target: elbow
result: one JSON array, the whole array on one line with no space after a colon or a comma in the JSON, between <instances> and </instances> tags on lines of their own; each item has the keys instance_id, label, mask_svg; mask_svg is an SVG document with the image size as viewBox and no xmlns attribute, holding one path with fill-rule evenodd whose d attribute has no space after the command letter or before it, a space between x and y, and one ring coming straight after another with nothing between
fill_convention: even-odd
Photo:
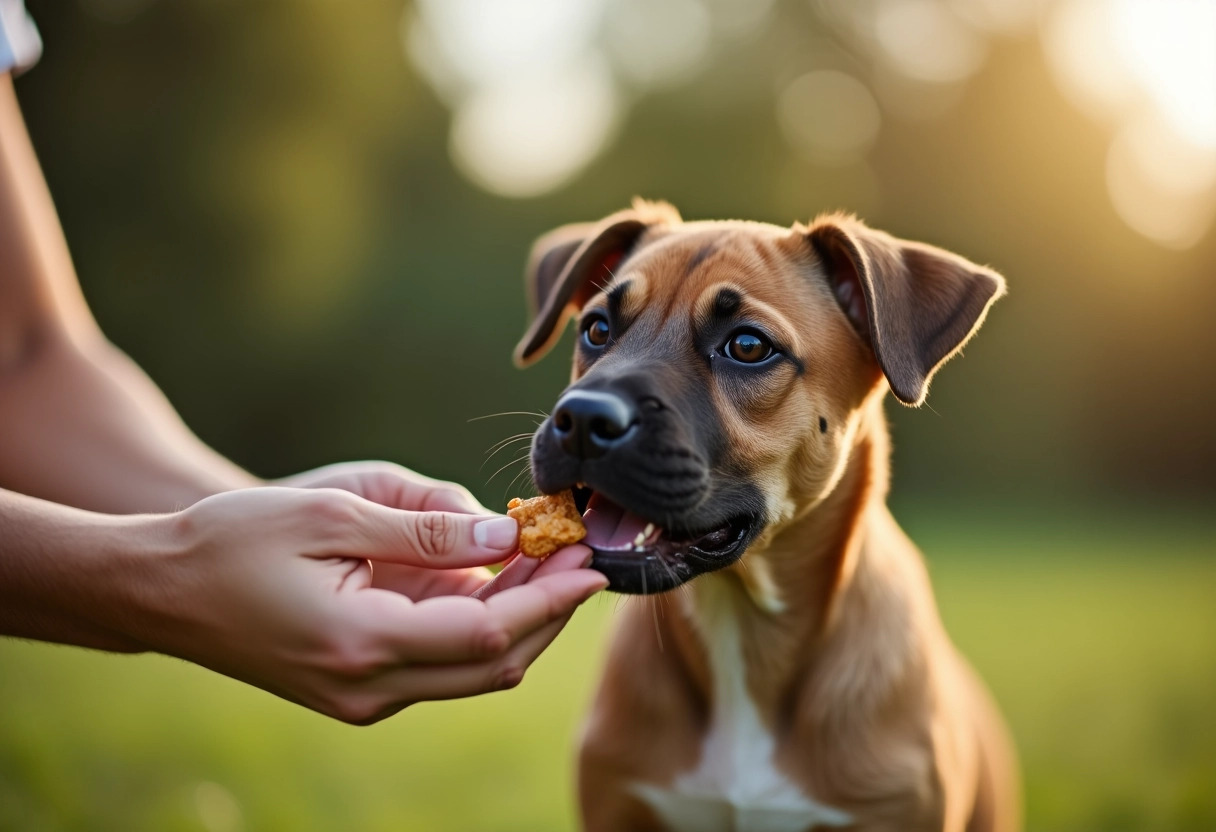
<instances>
[{"instance_id":1,"label":"elbow","mask_svg":"<svg viewBox=\"0 0 1216 832\"><path fill-rule=\"evenodd\" d=\"M54 357L71 348L70 340L60 328L52 324L6 326L0 320L0 385L35 372L40 368L53 363Z\"/></svg>"}]
</instances>

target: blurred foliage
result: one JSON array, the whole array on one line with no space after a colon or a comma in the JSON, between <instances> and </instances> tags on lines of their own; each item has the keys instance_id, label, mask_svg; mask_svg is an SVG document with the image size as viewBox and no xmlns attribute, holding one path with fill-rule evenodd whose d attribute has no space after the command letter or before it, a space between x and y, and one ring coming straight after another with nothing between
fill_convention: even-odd
<instances>
[{"instance_id":1,"label":"blurred foliage","mask_svg":"<svg viewBox=\"0 0 1216 832\"><path fill-rule=\"evenodd\" d=\"M31 3L48 48L41 64L18 83L19 94L61 212L88 297L109 336L145 366L203 438L261 475L274 476L340 458L385 457L461 480L495 504L503 494L477 469L493 440L532 427L526 417L465 421L495 411L546 409L564 384L565 349L526 374L510 367L509 351L525 322L520 276L529 241L557 223L603 216L638 194L671 200L689 217L746 217L786 224L835 207L856 210L877 227L951 248L1005 272L1012 287L971 347L939 376L927 408L910 412L892 405L897 446L896 494L1013 496L1052 502L1079 496L1208 500L1216 491L1216 376L1213 372L1216 234L1184 253L1162 249L1126 230L1109 206L1102 184L1106 136L1058 96L1034 39L1003 38L955 107L938 118L911 121L889 114L868 161L841 168L820 168L788 148L777 131L771 77L791 77L818 66L830 37L807 3L782 2L761 36L726 45L695 79L637 102L612 148L570 186L543 198L515 202L486 195L455 174L447 154L447 113L402 56L402 4L82 1L79 5Z\"/></svg>"}]
</instances>

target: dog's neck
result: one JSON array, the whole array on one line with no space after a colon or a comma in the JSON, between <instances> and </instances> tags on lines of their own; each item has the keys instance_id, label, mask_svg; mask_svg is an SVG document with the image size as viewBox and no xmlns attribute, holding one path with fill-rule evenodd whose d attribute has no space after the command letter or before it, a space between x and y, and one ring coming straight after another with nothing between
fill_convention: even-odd
<instances>
[{"instance_id":1,"label":"dog's neck","mask_svg":"<svg viewBox=\"0 0 1216 832\"><path fill-rule=\"evenodd\" d=\"M674 644L694 686L712 700L714 681L711 665L715 622L727 616L738 637L749 693L768 722L789 719L789 691L805 689L809 676L825 682L819 696L801 704L833 720L841 702L849 702L860 716L865 703L884 693L903 676L911 657L901 650L914 630L935 626L936 612L916 601L931 594L911 591L928 582L918 558L895 558L888 553L904 549L882 545L883 538L902 535L885 505L888 477L889 439L881 402L876 396L862 412L845 467L832 491L746 555L745 561L729 571L704 576L683 593L660 596L656 627Z\"/></svg>"}]
</instances>

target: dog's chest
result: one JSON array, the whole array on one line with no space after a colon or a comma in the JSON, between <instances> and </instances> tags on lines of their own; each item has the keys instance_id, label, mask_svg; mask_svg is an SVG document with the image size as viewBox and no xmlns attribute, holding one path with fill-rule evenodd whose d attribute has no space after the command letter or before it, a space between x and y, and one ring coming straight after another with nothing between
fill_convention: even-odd
<instances>
[{"instance_id":1,"label":"dog's chest","mask_svg":"<svg viewBox=\"0 0 1216 832\"><path fill-rule=\"evenodd\" d=\"M814 829L845 826L852 822L851 815L813 800L777 768L773 758L776 745L748 693L739 631L728 600L720 587L698 587L698 615L709 650L714 689L710 729L702 747L698 766L665 787L637 781L632 789L673 832L807 832Z\"/></svg>"}]
</instances>

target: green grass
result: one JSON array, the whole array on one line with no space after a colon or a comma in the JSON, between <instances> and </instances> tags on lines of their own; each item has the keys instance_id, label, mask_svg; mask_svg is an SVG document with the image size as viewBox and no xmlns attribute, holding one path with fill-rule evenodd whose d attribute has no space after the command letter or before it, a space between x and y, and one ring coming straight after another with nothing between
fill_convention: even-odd
<instances>
[{"instance_id":1,"label":"green grass","mask_svg":"<svg viewBox=\"0 0 1216 832\"><path fill-rule=\"evenodd\" d=\"M155 656L123 657L37 644L0 641L0 829L11 830L335 830L481 830L535 832L573 828L572 742L597 674L615 600L602 598L581 612L517 690L469 701L421 705L370 729L343 726L187 664ZM908 524L927 552L943 616L955 639L990 683L1015 732L1024 763L1030 830L1216 830L1216 536L1202 523L1162 536L1173 524L1013 527L975 520L967 525Z\"/></svg>"}]
</instances>

